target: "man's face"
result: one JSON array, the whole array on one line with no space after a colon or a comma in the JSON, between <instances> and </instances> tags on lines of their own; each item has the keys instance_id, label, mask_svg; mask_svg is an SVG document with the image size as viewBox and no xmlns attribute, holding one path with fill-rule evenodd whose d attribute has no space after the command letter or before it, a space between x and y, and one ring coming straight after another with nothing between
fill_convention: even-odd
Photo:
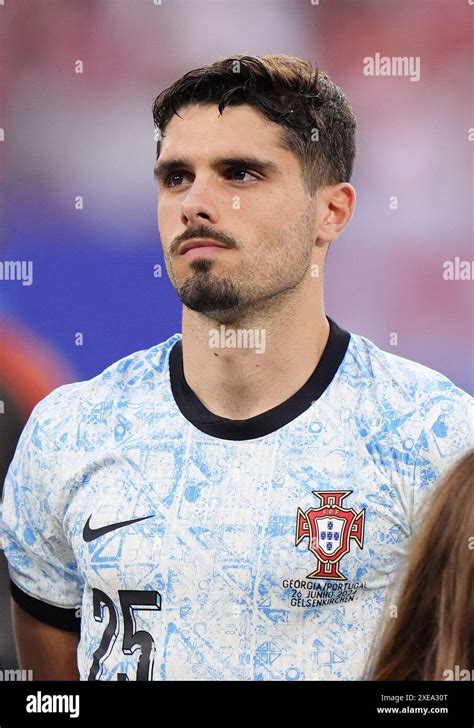
<instances>
[{"instance_id":1,"label":"man's face","mask_svg":"<svg viewBox=\"0 0 474 728\"><path fill-rule=\"evenodd\" d=\"M305 191L299 162L295 155L279 146L281 127L269 121L256 110L248 105L225 108L221 117L216 105L193 104L179 110L180 117L174 115L166 128L156 166L158 173L158 222L168 275L184 306L222 322L236 321L247 314L260 311L295 288L308 273L315 241L315 200ZM227 247L201 248L182 254L182 246L196 238L210 239Z\"/></svg>"}]
</instances>

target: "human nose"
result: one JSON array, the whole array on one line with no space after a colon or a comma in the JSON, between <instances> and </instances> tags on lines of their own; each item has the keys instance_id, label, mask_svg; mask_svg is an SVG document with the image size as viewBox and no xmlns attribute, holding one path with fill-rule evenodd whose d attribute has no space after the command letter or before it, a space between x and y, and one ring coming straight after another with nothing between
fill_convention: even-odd
<instances>
[{"instance_id":1,"label":"human nose","mask_svg":"<svg viewBox=\"0 0 474 728\"><path fill-rule=\"evenodd\" d=\"M190 224L198 223L204 219L213 223L217 223L219 218L217 206L215 202L215 197L212 192L209 182L204 181L198 181L196 177L191 187L184 197L182 204L182 209L183 223Z\"/></svg>"}]
</instances>

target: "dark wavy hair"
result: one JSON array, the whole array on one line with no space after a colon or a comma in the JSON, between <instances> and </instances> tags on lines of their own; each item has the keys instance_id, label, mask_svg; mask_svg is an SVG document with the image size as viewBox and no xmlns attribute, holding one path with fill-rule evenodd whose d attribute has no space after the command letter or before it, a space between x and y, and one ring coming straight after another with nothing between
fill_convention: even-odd
<instances>
[{"instance_id":1,"label":"dark wavy hair","mask_svg":"<svg viewBox=\"0 0 474 728\"><path fill-rule=\"evenodd\" d=\"M421 514L421 524L410 547L406 565L401 581L396 584L397 618L383 618L379 627L381 631L379 639L375 641L368 662L366 678L375 681L443 680L450 671L474 669L474 555L471 544L474 537L474 449L471 449L453 465L427 501Z\"/></svg>"},{"instance_id":2,"label":"dark wavy hair","mask_svg":"<svg viewBox=\"0 0 474 728\"><path fill-rule=\"evenodd\" d=\"M308 61L285 55L259 56L239 55L219 60L209 65L189 71L156 97L152 107L154 123L162 138L172 116L185 106L191 104L216 104L221 115L226 106L249 105L261 112L266 118L282 127L281 146L294 153L300 161L304 183L309 193L313 196L318 187L350 181L355 155L355 137L356 121L349 102L342 90L325 73L313 68ZM157 143L156 158L160 156L161 142L160 138Z\"/></svg>"}]
</instances>

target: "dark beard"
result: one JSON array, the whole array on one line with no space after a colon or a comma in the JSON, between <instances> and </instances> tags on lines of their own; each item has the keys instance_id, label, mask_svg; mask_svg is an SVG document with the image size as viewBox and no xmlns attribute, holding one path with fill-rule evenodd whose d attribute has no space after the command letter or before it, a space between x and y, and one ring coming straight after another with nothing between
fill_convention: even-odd
<instances>
[{"instance_id":1,"label":"dark beard","mask_svg":"<svg viewBox=\"0 0 474 728\"><path fill-rule=\"evenodd\" d=\"M243 301L241 295L233 282L227 278L219 279L211 274L212 261L200 259L193 262L191 267L196 273L186 280L177 290L180 301L191 310L208 315L215 314L222 311L237 314L240 310Z\"/></svg>"}]
</instances>

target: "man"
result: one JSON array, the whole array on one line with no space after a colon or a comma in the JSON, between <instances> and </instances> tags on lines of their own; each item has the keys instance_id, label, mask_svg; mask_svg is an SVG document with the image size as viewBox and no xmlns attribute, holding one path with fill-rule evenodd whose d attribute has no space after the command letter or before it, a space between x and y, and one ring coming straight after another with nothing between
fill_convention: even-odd
<instances>
[{"instance_id":1,"label":"man","mask_svg":"<svg viewBox=\"0 0 474 728\"><path fill-rule=\"evenodd\" d=\"M78 678L85 680L309 680L362 678L367 653L390 585L403 560L419 508L442 472L470 446L469 396L442 375L419 364L381 351L371 342L340 327L324 313L322 277L328 246L348 226L355 204L355 189L349 184L355 152L355 119L345 95L326 75L314 72L306 62L286 56L257 57L237 56L188 73L156 98L153 109L159 138L157 147L158 221L168 274L184 306L182 332L155 346L122 359L91 380L61 387L38 404L23 434L7 479L3 518L4 549L9 560L17 641L23 667L34 668L35 678Z\"/></svg>"}]
</instances>

